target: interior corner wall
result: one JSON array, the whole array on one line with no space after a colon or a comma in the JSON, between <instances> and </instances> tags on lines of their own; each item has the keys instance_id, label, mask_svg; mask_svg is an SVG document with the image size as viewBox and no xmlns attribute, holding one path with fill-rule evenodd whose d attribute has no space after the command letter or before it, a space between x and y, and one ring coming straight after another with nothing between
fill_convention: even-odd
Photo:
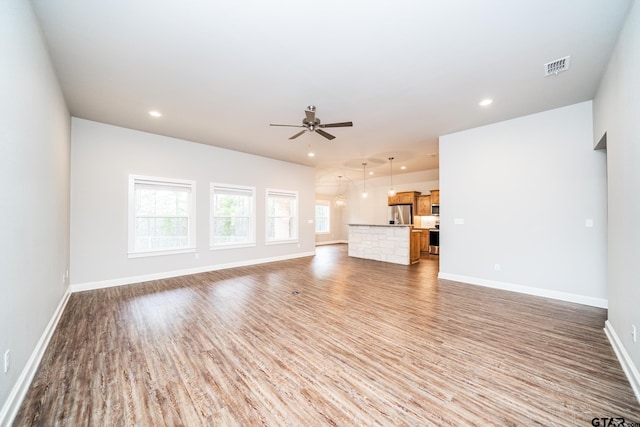
<instances>
[{"instance_id":1,"label":"interior corner wall","mask_svg":"<svg viewBox=\"0 0 640 427\"><path fill-rule=\"evenodd\" d=\"M603 307L607 301L606 241L607 223L606 200L606 154L592 149L592 103L590 101L440 137L440 277L497 287Z\"/></svg>"},{"instance_id":2,"label":"interior corner wall","mask_svg":"<svg viewBox=\"0 0 640 427\"><path fill-rule=\"evenodd\" d=\"M609 218L608 235L608 274L609 302L608 319L635 368L636 381L636 394L640 400L640 336L634 344L631 333L633 324L640 334L640 199L640 78L640 3L636 0L632 5L594 100L594 145L606 131L607 139L608 211Z\"/></svg>"},{"instance_id":3,"label":"interior corner wall","mask_svg":"<svg viewBox=\"0 0 640 427\"><path fill-rule=\"evenodd\" d=\"M71 176L71 287L100 287L104 284L119 284L135 282L140 278L168 277L185 272L194 272L313 254L315 250L314 205L315 199L315 172L313 168L178 139L161 136L81 119L72 118ZM196 253L190 253L128 259L128 174L196 180ZM256 245L251 247L213 250L209 249L209 228L210 185L216 183L250 186L256 187ZM299 240L295 243L265 245L266 222L265 201L267 188L297 191L299 212Z\"/></svg>"},{"instance_id":4,"label":"interior corner wall","mask_svg":"<svg viewBox=\"0 0 640 427\"><path fill-rule=\"evenodd\" d=\"M29 359L67 291L66 273L69 259L69 193L70 117L56 77L52 67L35 17L28 1L18 0L0 1L0 127L0 178L3 182L0 233L3 249L0 263L0 358L10 349L10 367L7 373L0 372L0 424L9 421L3 416L12 411L9 398L23 380Z\"/></svg>"}]
</instances>

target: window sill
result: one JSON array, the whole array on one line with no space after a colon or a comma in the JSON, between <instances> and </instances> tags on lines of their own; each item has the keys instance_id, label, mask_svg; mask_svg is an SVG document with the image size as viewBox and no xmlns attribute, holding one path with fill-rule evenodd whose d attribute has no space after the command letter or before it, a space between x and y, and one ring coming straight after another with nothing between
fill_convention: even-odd
<instances>
[{"instance_id":1,"label":"window sill","mask_svg":"<svg viewBox=\"0 0 640 427\"><path fill-rule=\"evenodd\" d=\"M180 249L166 250L162 250L139 252L128 252L128 258L139 258L159 256L180 254L191 253L195 253L197 248L184 248Z\"/></svg>"},{"instance_id":2,"label":"window sill","mask_svg":"<svg viewBox=\"0 0 640 427\"><path fill-rule=\"evenodd\" d=\"M265 245L272 245L285 244L298 243L299 241L299 239L289 239L287 240L267 241L266 240Z\"/></svg>"},{"instance_id":3,"label":"window sill","mask_svg":"<svg viewBox=\"0 0 640 427\"><path fill-rule=\"evenodd\" d=\"M234 244L224 244L212 246L210 246L209 250L217 250L234 249L238 248L255 247L257 243L253 242L252 243Z\"/></svg>"}]
</instances>

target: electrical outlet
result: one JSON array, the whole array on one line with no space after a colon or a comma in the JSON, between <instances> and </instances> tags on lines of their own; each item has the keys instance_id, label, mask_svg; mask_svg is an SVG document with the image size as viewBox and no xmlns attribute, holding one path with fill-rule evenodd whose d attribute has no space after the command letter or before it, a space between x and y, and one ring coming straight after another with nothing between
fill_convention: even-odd
<instances>
[{"instance_id":1,"label":"electrical outlet","mask_svg":"<svg viewBox=\"0 0 640 427\"><path fill-rule=\"evenodd\" d=\"M4 373L7 373L9 369L10 365L10 350L6 350L4 354Z\"/></svg>"},{"instance_id":2,"label":"electrical outlet","mask_svg":"<svg viewBox=\"0 0 640 427\"><path fill-rule=\"evenodd\" d=\"M631 333L633 342L636 343L637 341L637 339L636 326L632 324L632 331Z\"/></svg>"},{"instance_id":3,"label":"electrical outlet","mask_svg":"<svg viewBox=\"0 0 640 427\"><path fill-rule=\"evenodd\" d=\"M499 264L494 264L494 270L496 271L500 271L501 269L501 265Z\"/></svg>"}]
</instances>

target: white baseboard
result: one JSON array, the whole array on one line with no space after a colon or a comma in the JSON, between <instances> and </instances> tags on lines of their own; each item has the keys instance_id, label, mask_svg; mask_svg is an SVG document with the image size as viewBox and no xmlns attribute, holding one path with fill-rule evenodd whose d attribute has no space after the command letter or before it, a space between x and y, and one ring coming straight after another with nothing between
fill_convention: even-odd
<instances>
[{"instance_id":1,"label":"white baseboard","mask_svg":"<svg viewBox=\"0 0 640 427\"><path fill-rule=\"evenodd\" d=\"M315 251L307 252L281 256L241 261L237 262L207 266L164 272L113 279L75 284L70 285L71 292L77 292L105 288L156 280L177 277L187 275L233 268L267 263L311 256L315 256Z\"/></svg>"},{"instance_id":2,"label":"white baseboard","mask_svg":"<svg viewBox=\"0 0 640 427\"><path fill-rule=\"evenodd\" d=\"M608 308L608 300L604 299L556 291L527 286L489 280L471 277L440 272L437 278L470 284L516 292L531 295L538 296L565 301L601 308Z\"/></svg>"},{"instance_id":3,"label":"white baseboard","mask_svg":"<svg viewBox=\"0 0 640 427\"><path fill-rule=\"evenodd\" d=\"M13 422L16 415L32 381L46 349L59 321L69 299L71 292L67 289L51 318L20 375L16 383L11 391L7 400L0 411L0 426L10 426Z\"/></svg>"},{"instance_id":4,"label":"white baseboard","mask_svg":"<svg viewBox=\"0 0 640 427\"><path fill-rule=\"evenodd\" d=\"M613 349L634 392L635 396L640 404L640 374L623 345L611 323L607 320L605 323L604 331Z\"/></svg>"},{"instance_id":5,"label":"white baseboard","mask_svg":"<svg viewBox=\"0 0 640 427\"><path fill-rule=\"evenodd\" d=\"M346 244L349 242L346 240L332 240L334 241L330 241L316 242L316 246L328 245L339 244Z\"/></svg>"},{"instance_id":6,"label":"white baseboard","mask_svg":"<svg viewBox=\"0 0 640 427\"><path fill-rule=\"evenodd\" d=\"M71 294L75 292L117 286L186 275L265 263L305 257L314 256L316 251L297 253L297 254L251 260L187 269L137 276L80 284L70 285L61 300L53 315L20 375L7 400L0 411L0 426L10 426L14 419L26 394L57 325Z\"/></svg>"}]
</instances>

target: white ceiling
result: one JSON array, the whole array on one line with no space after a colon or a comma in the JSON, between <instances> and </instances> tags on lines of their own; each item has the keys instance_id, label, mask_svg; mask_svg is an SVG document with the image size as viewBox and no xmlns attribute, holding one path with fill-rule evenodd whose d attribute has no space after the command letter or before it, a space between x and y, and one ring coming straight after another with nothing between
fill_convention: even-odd
<instances>
[{"instance_id":1,"label":"white ceiling","mask_svg":"<svg viewBox=\"0 0 640 427\"><path fill-rule=\"evenodd\" d=\"M404 0L386 1L208 0L32 0L66 98L73 116L317 167L317 185L337 182L337 176L359 177L365 160L378 176L389 174L388 157L394 156L394 175L403 164L408 172L438 168L438 136L457 131L592 99L631 0ZM353 128L326 129L337 137L331 142L316 133L306 133L292 142L287 138L297 132L297 128L269 127L269 123L301 123L307 105L315 105L322 123L353 121ZM551 77L544 77L542 64L570 54L570 70ZM481 108L477 103L486 96L495 99L491 107ZM147 114L152 108L164 113L158 120ZM306 156L310 147L317 155L312 159Z\"/></svg>"}]
</instances>

